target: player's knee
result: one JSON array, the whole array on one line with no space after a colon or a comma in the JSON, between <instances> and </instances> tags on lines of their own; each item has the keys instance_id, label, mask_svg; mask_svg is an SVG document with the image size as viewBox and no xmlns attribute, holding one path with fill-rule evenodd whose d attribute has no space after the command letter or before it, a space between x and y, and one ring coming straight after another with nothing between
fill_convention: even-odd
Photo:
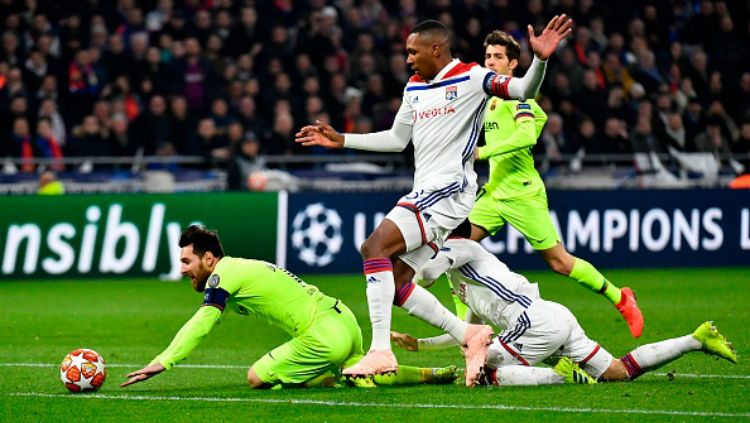
<instances>
[{"instance_id":1,"label":"player's knee","mask_svg":"<svg viewBox=\"0 0 750 423\"><path fill-rule=\"evenodd\" d=\"M253 389L260 389L265 388L267 384L262 381L259 377L255 371L253 367L248 370L247 377L249 386Z\"/></svg>"},{"instance_id":2,"label":"player's knee","mask_svg":"<svg viewBox=\"0 0 750 423\"><path fill-rule=\"evenodd\" d=\"M381 250L380 246L378 242L368 238L362 245L360 249L360 253L363 260L379 257L383 257L383 254Z\"/></svg>"},{"instance_id":3,"label":"player's knee","mask_svg":"<svg viewBox=\"0 0 750 423\"><path fill-rule=\"evenodd\" d=\"M618 381L629 380L629 376L626 368L622 361L618 359L614 359L608 368L600 377L600 379L608 381Z\"/></svg>"}]
</instances>

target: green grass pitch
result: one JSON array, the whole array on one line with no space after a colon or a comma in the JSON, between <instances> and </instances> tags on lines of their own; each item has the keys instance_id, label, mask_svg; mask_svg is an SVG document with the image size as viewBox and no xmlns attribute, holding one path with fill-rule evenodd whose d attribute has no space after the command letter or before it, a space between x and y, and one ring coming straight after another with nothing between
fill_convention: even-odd
<instances>
[{"instance_id":1,"label":"green grass pitch","mask_svg":"<svg viewBox=\"0 0 750 423\"><path fill-rule=\"evenodd\" d=\"M48 281L0 281L0 368L2 384L0 395L0 421L289 421L490 421L509 417L522 420L604 421L725 419L746 420L750 417L748 389L750 382L750 311L750 268L721 269L626 270L605 272L614 282L635 287L647 324L642 338L637 341L630 338L626 326L607 301L550 272L528 272L529 279L539 281L543 297L566 304L577 316L587 333L619 358L637 345L689 333L703 321L712 319L738 349L741 364L735 365L695 352L631 383L483 389L470 390L460 385L434 386L290 390L253 392L245 386L246 370L257 358L286 339L282 332L253 317L231 315L207 337L185 364L145 382L121 390L118 386L128 372L145 365L164 348L201 302L201 295L192 291L187 282L172 283L149 280ZM94 348L108 360L108 380L97 394L69 395L59 379L58 365L66 353L78 347ZM369 325L363 282L361 275L305 277L330 295L343 299L358 317L368 345ZM464 365L457 350L418 353L396 352L401 363L425 366ZM396 309L393 328L422 336L437 334L436 330ZM452 304L444 280L432 289L445 304Z\"/></svg>"}]
</instances>

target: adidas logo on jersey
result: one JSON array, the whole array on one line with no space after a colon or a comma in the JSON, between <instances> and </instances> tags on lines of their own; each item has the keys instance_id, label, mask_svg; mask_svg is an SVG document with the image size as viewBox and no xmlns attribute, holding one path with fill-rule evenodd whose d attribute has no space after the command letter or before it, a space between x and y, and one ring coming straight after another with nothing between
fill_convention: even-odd
<instances>
[{"instance_id":1,"label":"adidas logo on jersey","mask_svg":"<svg viewBox=\"0 0 750 423\"><path fill-rule=\"evenodd\" d=\"M377 278L373 276L371 276L367 278L366 282L369 283L377 283L381 281Z\"/></svg>"}]
</instances>

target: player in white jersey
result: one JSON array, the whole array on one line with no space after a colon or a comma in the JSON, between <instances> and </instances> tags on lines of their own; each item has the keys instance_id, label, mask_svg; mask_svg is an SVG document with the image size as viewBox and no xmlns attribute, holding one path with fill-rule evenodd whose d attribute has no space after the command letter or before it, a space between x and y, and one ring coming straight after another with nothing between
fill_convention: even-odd
<instances>
[{"instance_id":1,"label":"player in white jersey","mask_svg":"<svg viewBox=\"0 0 750 423\"><path fill-rule=\"evenodd\" d=\"M472 207L476 188L476 176L473 170L474 152L483 121L484 105L488 95L510 98L530 98L536 95L543 79L547 60L561 40L570 34L572 22L563 15L553 18L540 36L535 36L532 27L528 27L530 42L535 57L525 77L518 79L499 75L476 64L466 64L452 58L450 47L450 34L446 27L437 21L426 21L416 25L406 41L407 62L415 72L405 87L401 106L390 130L368 134L339 134L329 125L321 122L302 128L295 141L306 146L319 145L330 148L351 148L374 151L402 151L410 141L414 144L415 166L414 190L402 198L364 243L361 249L367 286L367 296L373 336L370 351L358 364L344 370L344 374L357 376L393 372L398 366L391 349L389 336L392 304L413 308L417 316L443 329L467 346L467 383L473 382L483 361L484 347L489 341L491 328L481 325L468 325L449 313L432 294L411 284L412 272L432 257L449 232L465 219Z\"/></svg>"},{"instance_id":2,"label":"player in white jersey","mask_svg":"<svg viewBox=\"0 0 750 423\"><path fill-rule=\"evenodd\" d=\"M418 271L415 278L419 284L428 286L443 273L447 274L453 290L473 315L486 322L490 322L502 330L489 346L483 376L478 379L479 383L508 385L549 384L567 381L579 383L595 383L596 379L611 381L635 379L646 371L662 366L688 352L701 350L736 363L738 358L732 346L708 321L691 334L638 347L620 359L616 359L596 342L588 338L572 313L563 305L541 299L537 287L522 276L513 272L478 243L469 239L471 228L466 220L444 244L437 256ZM458 345L450 335L417 340L409 335L392 332L392 339L399 345L409 350L437 349ZM584 370L568 360L556 369L531 367L549 357L567 356Z\"/></svg>"}]
</instances>

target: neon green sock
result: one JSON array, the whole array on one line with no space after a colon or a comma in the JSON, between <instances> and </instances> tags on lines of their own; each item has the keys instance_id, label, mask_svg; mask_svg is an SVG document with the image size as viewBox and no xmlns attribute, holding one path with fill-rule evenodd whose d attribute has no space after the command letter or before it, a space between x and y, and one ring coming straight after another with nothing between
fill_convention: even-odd
<instances>
[{"instance_id":1,"label":"neon green sock","mask_svg":"<svg viewBox=\"0 0 750 423\"><path fill-rule=\"evenodd\" d=\"M620 289L609 281L592 265L588 262L579 258L575 258L574 266L571 272L568 276L576 281L590 290L604 295L612 304L617 305L621 300L621 294Z\"/></svg>"},{"instance_id":2,"label":"neon green sock","mask_svg":"<svg viewBox=\"0 0 750 423\"><path fill-rule=\"evenodd\" d=\"M308 388L317 387L323 387L327 388L336 387L337 377L334 373L330 371L326 371L326 372L302 384L303 387L310 387Z\"/></svg>"},{"instance_id":3,"label":"neon green sock","mask_svg":"<svg viewBox=\"0 0 750 423\"><path fill-rule=\"evenodd\" d=\"M455 306L456 312L457 317L462 320L465 320L468 310L468 308L453 291L452 287L449 281L449 287L451 287L451 292L453 301Z\"/></svg>"},{"instance_id":4,"label":"neon green sock","mask_svg":"<svg viewBox=\"0 0 750 423\"><path fill-rule=\"evenodd\" d=\"M456 316L460 319L465 320L467 312L468 312L468 306L465 305L459 298L459 297L452 293L452 297L455 305L456 312Z\"/></svg>"},{"instance_id":5,"label":"neon green sock","mask_svg":"<svg viewBox=\"0 0 750 423\"><path fill-rule=\"evenodd\" d=\"M400 365L397 372L395 373L383 375L374 375L373 378L374 382L378 385L412 385L430 383L433 377L433 368L422 368L411 366Z\"/></svg>"}]
</instances>

